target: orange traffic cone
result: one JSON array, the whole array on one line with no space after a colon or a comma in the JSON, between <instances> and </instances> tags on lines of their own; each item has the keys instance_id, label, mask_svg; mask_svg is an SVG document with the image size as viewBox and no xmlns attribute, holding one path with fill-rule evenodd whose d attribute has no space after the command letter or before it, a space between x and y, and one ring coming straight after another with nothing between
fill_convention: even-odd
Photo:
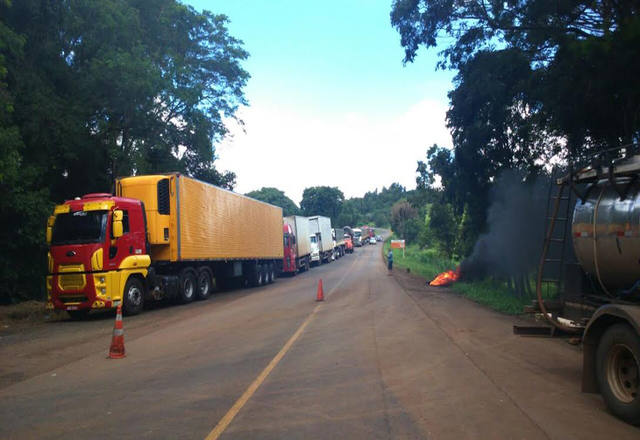
<instances>
[{"instance_id":1,"label":"orange traffic cone","mask_svg":"<svg viewBox=\"0 0 640 440\"><path fill-rule=\"evenodd\" d=\"M320 279L318 285L317 292L317 296L316 301L323 301L324 299L323 286L322 279Z\"/></svg>"},{"instance_id":2,"label":"orange traffic cone","mask_svg":"<svg viewBox=\"0 0 640 440\"><path fill-rule=\"evenodd\" d=\"M124 336L123 326L122 319L122 306L118 304L117 308L116 319L114 327L111 345L109 351L108 357L112 359L120 359L125 357Z\"/></svg>"}]
</instances>

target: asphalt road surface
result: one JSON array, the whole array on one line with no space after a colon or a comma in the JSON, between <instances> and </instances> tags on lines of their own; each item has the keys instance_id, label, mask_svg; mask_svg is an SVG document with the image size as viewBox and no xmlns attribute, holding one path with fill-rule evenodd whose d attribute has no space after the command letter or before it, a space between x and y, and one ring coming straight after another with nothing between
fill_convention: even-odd
<instances>
[{"instance_id":1,"label":"asphalt road surface","mask_svg":"<svg viewBox=\"0 0 640 440\"><path fill-rule=\"evenodd\" d=\"M106 359L113 323L112 313L82 322L57 322L0 334L0 438L95 439L107 438L196 439L232 438L355 439L419 438L434 439L640 439L640 430L616 419L607 412L600 396L580 393L581 351L561 340L522 338L511 334L515 319L495 313L443 289L425 287L422 281L400 271L389 277L382 260L380 245L357 248L355 253L292 278L284 278L267 287L232 291L186 306L158 307L124 321L127 357L121 360ZM318 279L323 279L326 301L315 302Z\"/></svg>"}]
</instances>

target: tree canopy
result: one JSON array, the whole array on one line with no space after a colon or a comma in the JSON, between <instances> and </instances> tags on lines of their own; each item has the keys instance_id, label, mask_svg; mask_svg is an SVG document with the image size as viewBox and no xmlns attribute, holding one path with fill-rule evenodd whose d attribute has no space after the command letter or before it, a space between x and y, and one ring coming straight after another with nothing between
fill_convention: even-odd
<instances>
[{"instance_id":1,"label":"tree canopy","mask_svg":"<svg viewBox=\"0 0 640 440\"><path fill-rule=\"evenodd\" d=\"M301 209L306 216L320 215L330 217L333 225L335 225L345 199L342 191L336 187L322 186L304 188L303 197L300 204Z\"/></svg>"},{"instance_id":2,"label":"tree canopy","mask_svg":"<svg viewBox=\"0 0 640 440\"><path fill-rule=\"evenodd\" d=\"M297 215L301 213L298 207L291 199L286 196L284 192L276 188L270 187L264 187L259 190L251 191L245 195L282 208L284 216Z\"/></svg>"},{"instance_id":3,"label":"tree canopy","mask_svg":"<svg viewBox=\"0 0 640 440\"><path fill-rule=\"evenodd\" d=\"M391 12L391 23L398 30L405 53L404 62L413 62L420 47L431 48L443 43L449 44L441 51L438 67L457 70L453 90L449 92L450 106L445 119L453 140L453 150L434 146L428 149L426 161L418 162L418 188L423 191L437 182L441 185L438 203L449 206L434 206L435 212L452 212L466 244L458 248L470 251L469 240L485 231L491 189L504 171L512 169L521 170L525 180L547 172L549 165L616 147L626 146L628 150L636 149L640 136L640 59L636 56L640 43L640 3L629 0L612 2L603 0L511 0L504 2L477 0L394 0Z\"/></svg>"},{"instance_id":4,"label":"tree canopy","mask_svg":"<svg viewBox=\"0 0 640 440\"><path fill-rule=\"evenodd\" d=\"M228 34L226 16L196 10L175 0L73 0L62 2L35 0L0 0L0 190L3 194L0 209L2 224L1 241L6 244L0 256L0 292L4 301L28 291L41 291L43 268L46 263L44 246L44 224L52 204L85 192L110 191L114 177L135 174L177 171L229 188L235 183L235 175L215 169L215 144L226 135L224 118L235 118L237 107L245 102L243 90L250 75L240 65L248 56L241 42Z\"/></svg>"},{"instance_id":5,"label":"tree canopy","mask_svg":"<svg viewBox=\"0 0 640 440\"><path fill-rule=\"evenodd\" d=\"M547 135L556 134L566 139L568 148L576 153L637 142L640 131L640 90L637 86L640 69L637 48L640 43L640 2L629 0L618 1L594 0L564 0L551 2L544 0L511 0L506 2L478 0L394 0L390 21L398 29L405 52L405 62L413 61L420 46L434 47L446 37L453 42L441 52L440 67L458 68L457 88L470 79L470 68L477 78L476 88L489 85L480 75L494 73L490 80L498 88L505 86L502 99L498 90L478 91L505 102L490 103L491 108L516 109L514 116L540 115L538 122ZM513 73L514 77L496 76L503 68ZM449 121L455 129L458 125L449 115Z\"/></svg>"}]
</instances>

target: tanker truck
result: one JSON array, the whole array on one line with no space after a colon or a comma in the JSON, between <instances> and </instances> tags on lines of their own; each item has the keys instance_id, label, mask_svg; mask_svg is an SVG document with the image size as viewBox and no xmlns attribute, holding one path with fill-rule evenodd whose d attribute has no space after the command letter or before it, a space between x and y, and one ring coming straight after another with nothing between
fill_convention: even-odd
<instances>
[{"instance_id":1,"label":"tanker truck","mask_svg":"<svg viewBox=\"0 0 640 440\"><path fill-rule=\"evenodd\" d=\"M589 165L558 179L556 189L550 196L548 221L536 282L537 300L528 311L547 321L548 335L562 335L571 337L573 342L582 343L583 354L582 387L583 392L600 393L610 411L623 420L636 425L640 423L640 154L613 160L597 159ZM543 327L513 327L516 334L534 334L545 331ZM550 300L542 299L545 288L557 292L557 298Z\"/></svg>"},{"instance_id":2,"label":"tanker truck","mask_svg":"<svg viewBox=\"0 0 640 440\"><path fill-rule=\"evenodd\" d=\"M145 301L169 298L185 303L198 299L207 299L213 291L214 281L221 289L233 283L257 286L274 282L283 260L283 228L282 209L176 173L162 175L137 176L116 179L116 196L105 193L88 194L57 206L48 221L46 234L49 245L47 285L48 307L68 311L73 318L80 318L91 310L112 308L121 302L125 313L134 314L141 312Z\"/></svg>"}]
</instances>

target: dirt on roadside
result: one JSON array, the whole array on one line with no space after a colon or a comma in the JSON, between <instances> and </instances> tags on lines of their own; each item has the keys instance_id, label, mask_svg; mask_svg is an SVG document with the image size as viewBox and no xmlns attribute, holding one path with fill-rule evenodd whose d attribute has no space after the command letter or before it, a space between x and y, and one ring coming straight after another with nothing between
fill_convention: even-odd
<instances>
[{"instance_id":1,"label":"dirt on roadside","mask_svg":"<svg viewBox=\"0 0 640 440\"><path fill-rule=\"evenodd\" d=\"M27 327L55 321L64 320L69 318L67 313L63 311L47 310L44 302L32 300L17 304L5 306L0 306L0 333L9 329L17 327Z\"/></svg>"}]
</instances>

